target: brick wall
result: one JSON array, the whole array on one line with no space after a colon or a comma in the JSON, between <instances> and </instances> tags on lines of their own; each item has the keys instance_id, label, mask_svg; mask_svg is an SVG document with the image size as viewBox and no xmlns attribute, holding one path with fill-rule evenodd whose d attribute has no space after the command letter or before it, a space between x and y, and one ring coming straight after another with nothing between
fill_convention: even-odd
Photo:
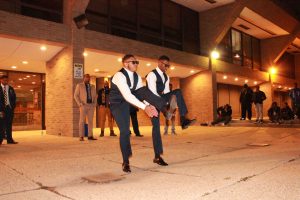
<instances>
[{"instance_id":1,"label":"brick wall","mask_svg":"<svg viewBox=\"0 0 300 200\"><path fill-rule=\"evenodd\" d=\"M212 72L210 71L204 71L184 79L182 79L180 83L184 98L185 98L187 106L189 111L188 115L191 119L192 118L196 117L198 122L207 122L212 120L213 118L213 109L214 111L213 104L213 93L212 76Z\"/></svg>"}]
</instances>

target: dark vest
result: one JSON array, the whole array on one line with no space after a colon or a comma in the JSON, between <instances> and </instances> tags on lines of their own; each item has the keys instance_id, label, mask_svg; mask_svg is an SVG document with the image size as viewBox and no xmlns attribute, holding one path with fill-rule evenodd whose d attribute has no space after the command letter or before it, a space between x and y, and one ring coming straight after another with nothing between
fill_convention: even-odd
<instances>
[{"instance_id":1,"label":"dark vest","mask_svg":"<svg viewBox=\"0 0 300 200\"><path fill-rule=\"evenodd\" d=\"M111 105L114 104L118 104L123 102L126 101L122 95L118 87L111 81L111 87L109 96L109 100ZM131 82L129 76L127 72L123 67L119 72L123 73L126 78L128 87L130 88L131 86ZM136 72L135 71L133 76L134 78L133 88L132 86L131 92L135 91L137 86L138 80L138 76Z\"/></svg>"},{"instance_id":2,"label":"dark vest","mask_svg":"<svg viewBox=\"0 0 300 200\"><path fill-rule=\"evenodd\" d=\"M165 90L165 85L168 80L168 78L166 74L164 72L163 74L165 79L164 83L161 77L155 68L154 70L151 71L156 75L157 80L156 81L156 88L157 92L159 95L163 94L164 88Z\"/></svg>"}]
</instances>

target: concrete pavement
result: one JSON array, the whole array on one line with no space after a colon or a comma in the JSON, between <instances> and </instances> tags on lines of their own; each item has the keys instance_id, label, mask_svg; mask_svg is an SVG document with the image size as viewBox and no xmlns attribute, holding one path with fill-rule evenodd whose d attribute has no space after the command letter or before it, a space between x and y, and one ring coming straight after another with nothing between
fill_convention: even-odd
<instances>
[{"instance_id":1,"label":"concrete pavement","mask_svg":"<svg viewBox=\"0 0 300 200\"><path fill-rule=\"evenodd\" d=\"M121 169L121 154L119 148L119 138L106 136L95 141L78 142L78 138L72 138L42 134L42 131L20 132L15 132L15 140L21 143L14 145L4 144L0 146L0 200L14 199L44 199L71 199L76 200L95 199L121 199L125 200L142 199L203 199L207 200L220 199L236 200L243 199L280 200L284 199L293 200L300 200L300 128L237 127L191 127L183 132L177 127L177 136L163 136L164 150L164 158L170 165L166 167L157 166L152 162L153 152L150 127L141 127L144 138L131 137L133 156L131 160L132 174L124 174ZM108 173L121 178L121 180L102 183L90 182L82 178L88 176L100 176ZM270 144L269 147L252 146L248 144ZM99 132L98 128L95 133Z\"/></svg>"}]
</instances>

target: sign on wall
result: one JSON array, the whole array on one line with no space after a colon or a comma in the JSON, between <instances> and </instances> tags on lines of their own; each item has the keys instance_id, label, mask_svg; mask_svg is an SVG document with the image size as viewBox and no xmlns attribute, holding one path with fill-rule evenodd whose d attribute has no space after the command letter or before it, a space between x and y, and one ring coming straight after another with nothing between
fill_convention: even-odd
<instances>
[{"instance_id":1,"label":"sign on wall","mask_svg":"<svg viewBox=\"0 0 300 200\"><path fill-rule=\"evenodd\" d=\"M74 78L77 79L82 79L83 77L83 64L79 63L74 63Z\"/></svg>"}]
</instances>

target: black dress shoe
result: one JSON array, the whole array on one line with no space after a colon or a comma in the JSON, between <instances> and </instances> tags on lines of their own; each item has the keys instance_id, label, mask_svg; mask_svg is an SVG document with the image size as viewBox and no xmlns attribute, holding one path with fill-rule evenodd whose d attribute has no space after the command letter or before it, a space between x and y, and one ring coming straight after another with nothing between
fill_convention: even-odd
<instances>
[{"instance_id":1,"label":"black dress shoe","mask_svg":"<svg viewBox=\"0 0 300 200\"><path fill-rule=\"evenodd\" d=\"M7 144L17 144L19 143L13 140L11 141L7 141Z\"/></svg>"},{"instance_id":2,"label":"black dress shoe","mask_svg":"<svg viewBox=\"0 0 300 200\"><path fill-rule=\"evenodd\" d=\"M122 166L122 170L127 173L131 173L131 171L129 163L123 163Z\"/></svg>"},{"instance_id":3,"label":"black dress shoe","mask_svg":"<svg viewBox=\"0 0 300 200\"><path fill-rule=\"evenodd\" d=\"M144 137L144 135L138 134L137 133L136 137Z\"/></svg>"},{"instance_id":4,"label":"black dress shoe","mask_svg":"<svg viewBox=\"0 0 300 200\"><path fill-rule=\"evenodd\" d=\"M110 136L114 136L113 137L117 136L115 133L111 133Z\"/></svg>"},{"instance_id":5,"label":"black dress shoe","mask_svg":"<svg viewBox=\"0 0 300 200\"><path fill-rule=\"evenodd\" d=\"M182 129L187 129L189 126L193 125L196 121L196 119L191 119L193 120L187 119L186 119L182 122L181 127L182 125Z\"/></svg>"},{"instance_id":6,"label":"black dress shoe","mask_svg":"<svg viewBox=\"0 0 300 200\"><path fill-rule=\"evenodd\" d=\"M159 165L164 166L168 166L168 164L160 157L156 158L154 158L153 162Z\"/></svg>"},{"instance_id":7,"label":"black dress shoe","mask_svg":"<svg viewBox=\"0 0 300 200\"><path fill-rule=\"evenodd\" d=\"M88 140L98 140L96 138L92 137L88 137Z\"/></svg>"}]
</instances>

